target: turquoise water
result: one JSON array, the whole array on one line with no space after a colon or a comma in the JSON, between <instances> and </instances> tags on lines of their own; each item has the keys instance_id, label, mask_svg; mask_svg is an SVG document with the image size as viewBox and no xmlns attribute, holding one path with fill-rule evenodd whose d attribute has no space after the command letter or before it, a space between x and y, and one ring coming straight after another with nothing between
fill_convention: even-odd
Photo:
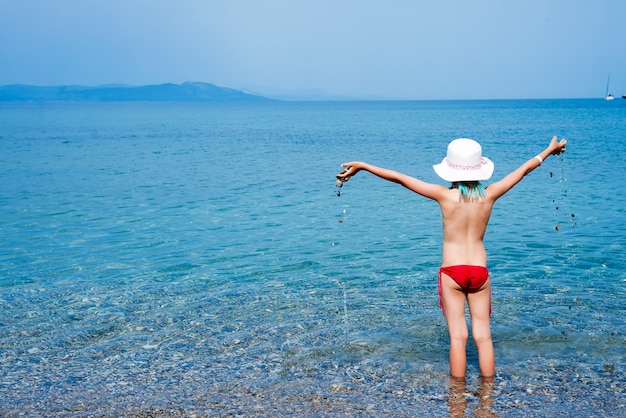
<instances>
[{"instance_id":1,"label":"turquoise water","mask_svg":"<svg viewBox=\"0 0 626 418\"><path fill-rule=\"evenodd\" d=\"M626 153L626 101L545 100L535 101L269 103L260 104L70 103L0 105L0 360L0 416L117 416L121 415L184 416L398 416L486 414L497 416L624 416L626 405L626 305L626 198L621 191ZM440 220L438 206L399 187L362 173L335 194L335 175L343 161L364 160L438 183L431 165L442 161L448 141L461 136L477 139L495 164L495 180L545 148L553 134L569 139L567 154L547 160L495 206L486 240L493 283L494 310L492 321L497 367L495 383L481 382L474 347L468 347L468 381L462 386L448 379L447 330L438 305L436 285L440 254Z\"/></svg>"}]
</instances>

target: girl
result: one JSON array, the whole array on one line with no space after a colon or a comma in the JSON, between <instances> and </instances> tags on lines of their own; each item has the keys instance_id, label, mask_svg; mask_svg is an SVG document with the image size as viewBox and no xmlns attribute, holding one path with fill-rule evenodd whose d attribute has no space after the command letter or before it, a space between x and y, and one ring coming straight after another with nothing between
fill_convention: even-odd
<instances>
[{"instance_id":1,"label":"girl","mask_svg":"<svg viewBox=\"0 0 626 418\"><path fill-rule=\"evenodd\" d=\"M476 141L464 138L456 139L449 144L446 156L440 164L432 166L436 173L443 179L453 184L451 188L425 182L401 173L362 162L348 162L341 165L347 168L336 176L341 182L345 182L362 170L367 171L381 178L401 185L418 194L436 201L440 206L443 223L443 237L442 260L439 276L439 287L440 305L446 318L450 339L450 372L453 377L464 377L466 373L466 345L468 338L468 329L465 317L465 302L469 305L472 327L472 336L477 347L481 377L492 377L495 372L495 360L490 328L491 300L491 285L487 264L487 256L483 241L484 236L494 203L551 155L557 155L565 151L566 140L558 141L554 135L548 147L502 179L484 188L480 181L490 179L495 165L488 159L482 156L482 148Z\"/></svg>"}]
</instances>

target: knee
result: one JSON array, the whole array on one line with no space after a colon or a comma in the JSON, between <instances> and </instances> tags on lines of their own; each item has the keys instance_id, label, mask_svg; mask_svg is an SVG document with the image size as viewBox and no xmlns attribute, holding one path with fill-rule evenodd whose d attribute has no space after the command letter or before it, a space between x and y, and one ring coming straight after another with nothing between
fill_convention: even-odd
<instances>
[{"instance_id":1,"label":"knee","mask_svg":"<svg viewBox=\"0 0 626 418\"><path fill-rule=\"evenodd\" d=\"M450 334L450 339L451 341L465 345L467 342L469 337L467 329L458 329L460 330L451 331Z\"/></svg>"},{"instance_id":2,"label":"knee","mask_svg":"<svg viewBox=\"0 0 626 418\"><path fill-rule=\"evenodd\" d=\"M479 346L486 343L491 343L492 338L489 330L479 330L473 329L472 332L472 337L476 345Z\"/></svg>"}]
</instances>

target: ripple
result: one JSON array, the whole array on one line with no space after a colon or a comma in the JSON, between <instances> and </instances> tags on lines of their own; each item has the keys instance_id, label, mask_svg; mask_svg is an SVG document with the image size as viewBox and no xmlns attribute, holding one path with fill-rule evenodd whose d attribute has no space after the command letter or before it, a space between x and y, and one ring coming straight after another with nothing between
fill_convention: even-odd
<instances>
[{"instance_id":1,"label":"ripple","mask_svg":"<svg viewBox=\"0 0 626 418\"><path fill-rule=\"evenodd\" d=\"M453 410L476 416L488 412L503 416L623 416L626 406L624 357L624 246L623 196L611 192L610 178L594 175L595 168L574 152L568 162L548 161L545 169L569 169L569 190L565 195L558 180L539 170L495 207L486 239L493 281L493 333L498 369L493 384L480 381L474 344L468 346L468 380L462 385L449 381L447 327L438 305L437 276L440 255L439 214L437 206L369 176L343 186L341 199L333 193L336 166L350 149L404 166L431 181L437 181L415 161L437 161L441 150L431 145L443 132L464 131L462 120L487 117L494 122L476 132L488 138L509 136L511 126L521 133L519 151L531 150L539 133L532 112L587 138L605 138L599 142L588 141L579 153L605 153L597 145L609 140L619 148L622 130L595 132L557 103L515 102L497 104L429 103L279 103L266 107L154 104L72 106L59 103L46 111L54 134L24 108L0 113L0 119L17 131L0 138L3 177L0 274L0 415L130 416L446 416ZM504 171L513 160L490 144ZM619 164L613 155L605 155L605 164Z\"/></svg>"}]
</instances>

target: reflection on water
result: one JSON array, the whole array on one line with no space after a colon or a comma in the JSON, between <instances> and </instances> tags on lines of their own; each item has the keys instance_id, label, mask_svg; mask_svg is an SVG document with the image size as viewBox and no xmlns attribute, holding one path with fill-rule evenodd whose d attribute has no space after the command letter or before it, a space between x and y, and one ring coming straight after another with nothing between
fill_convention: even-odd
<instances>
[{"instance_id":1,"label":"reflection on water","mask_svg":"<svg viewBox=\"0 0 626 418\"><path fill-rule=\"evenodd\" d=\"M465 378L461 378L451 377L449 383L449 395L447 401L449 408L449 414L450 418L461 418L466 416L487 417L493 418L498 416L492 409L494 402L494 392L495 382L493 377L481 377L478 383L478 387L473 393L468 387Z\"/></svg>"}]
</instances>

